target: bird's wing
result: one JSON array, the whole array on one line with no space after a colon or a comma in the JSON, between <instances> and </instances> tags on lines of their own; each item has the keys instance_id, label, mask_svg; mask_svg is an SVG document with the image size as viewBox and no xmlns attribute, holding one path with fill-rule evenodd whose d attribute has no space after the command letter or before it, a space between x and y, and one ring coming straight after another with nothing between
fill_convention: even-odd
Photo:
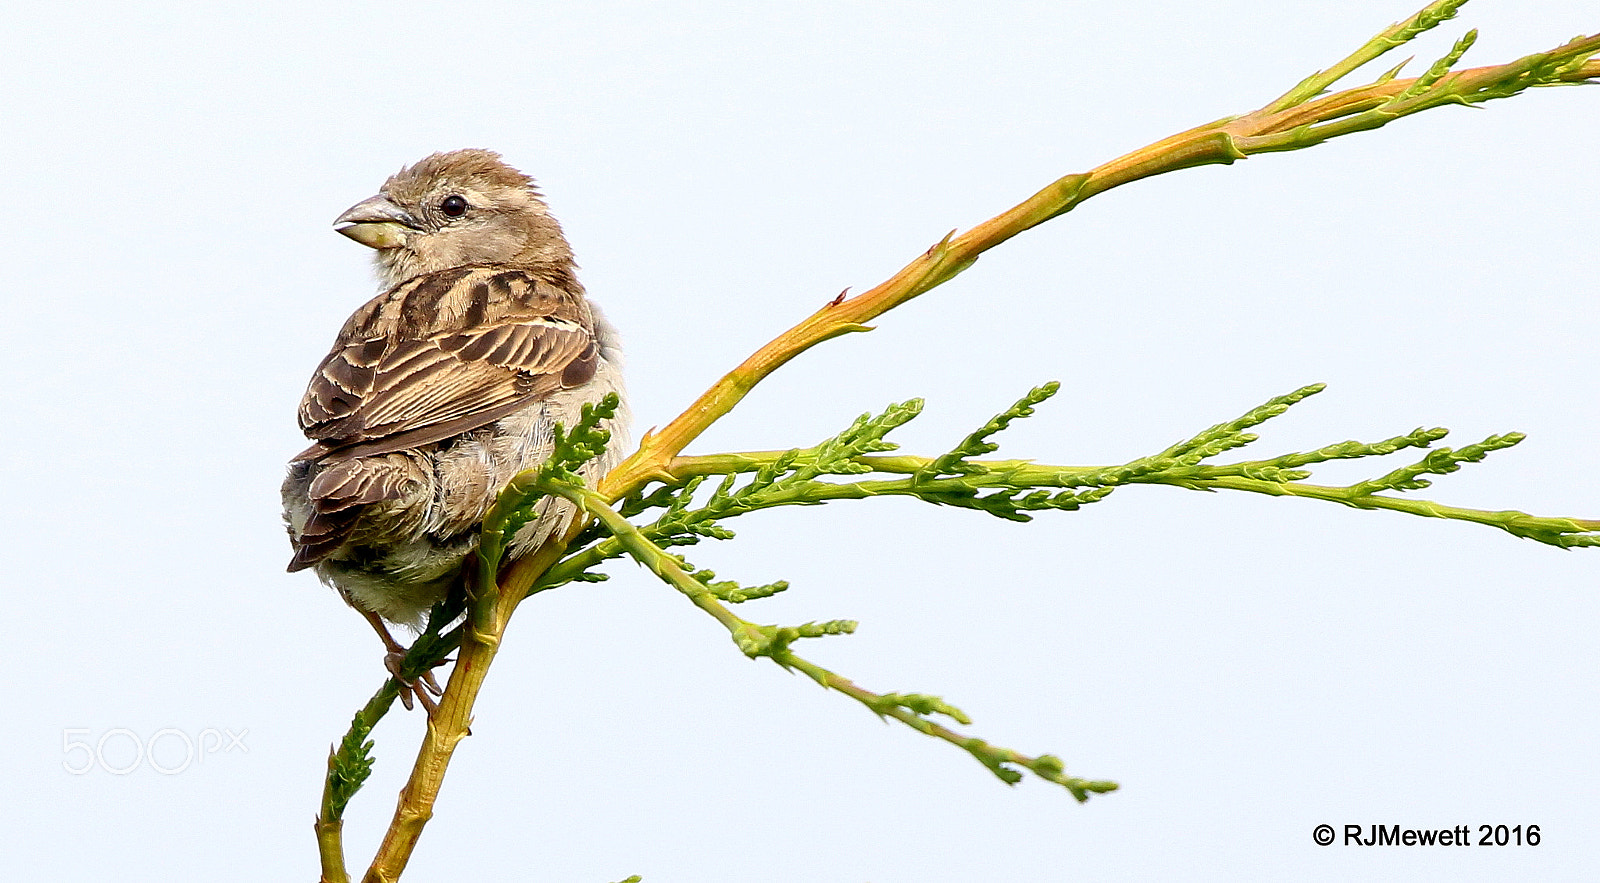
<instances>
[{"instance_id":1,"label":"bird's wing","mask_svg":"<svg viewBox=\"0 0 1600 883\"><path fill-rule=\"evenodd\" d=\"M354 316L312 379L300 407L300 426L317 443L297 458L330 461L383 454L438 441L486 425L562 388L579 385L592 377L598 355L592 317L581 297L524 272L480 269L415 280L378 298Z\"/></svg>"}]
</instances>

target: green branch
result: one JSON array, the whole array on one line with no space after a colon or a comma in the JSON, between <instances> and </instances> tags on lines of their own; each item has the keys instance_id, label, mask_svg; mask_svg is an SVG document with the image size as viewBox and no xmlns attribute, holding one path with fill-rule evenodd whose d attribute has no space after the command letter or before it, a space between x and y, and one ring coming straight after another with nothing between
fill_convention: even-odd
<instances>
[{"instance_id":1,"label":"green branch","mask_svg":"<svg viewBox=\"0 0 1600 883\"><path fill-rule=\"evenodd\" d=\"M1390 26L1347 57L1324 71L1320 71L1304 80L1289 92L1264 108L1267 112L1277 112L1300 104L1323 93L1326 89L1364 65L1411 41L1421 34L1454 17L1467 0L1446 0L1431 4L1408 19ZM1378 82L1386 82L1398 75L1398 67L1383 75Z\"/></svg>"},{"instance_id":2,"label":"green branch","mask_svg":"<svg viewBox=\"0 0 1600 883\"><path fill-rule=\"evenodd\" d=\"M675 457L664 484L650 493L626 500L621 510L633 514L663 506L668 512L640 531L666 545L685 544L702 536L732 537L718 520L762 508L884 496L911 496L930 503L976 509L1010 520L1029 521L1029 512L1050 509L1073 510L1106 497L1117 487L1134 484L1162 484L1194 490L1232 490L1324 500L1362 509L1378 509L1481 524L1561 548L1600 545L1600 520L1535 516L1512 510L1486 511L1388 495L1428 487L1430 475L1445 475L1523 440L1521 433L1502 434L1458 449L1431 449L1418 461L1342 488L1304 483L1313 465L1335 460L1381 457L1407 449L1428 449L1449 433L1443 428L1423 429L1374 442L1345 441L1312 450L1226 464L1206 462L1223 453L1258 441L1249 431L1324 388L1314 384L1274 398L1235 419L1211 427L1160 452L1119 465L1093 467L1046 465L1027 460L975 460L970 456L995 450L988 438L1050 395L1054 383L1034 390L945 455L935 457L859 455L823 467L818 458L838 447L834 439L811 449ZM891 407L881 418L860 417L847 433L882 420L897 427L922 404L913 402ZM579 561L587 568L622 551L603 543L551 572L562 576ZM695 491L708 476L726 476L717 494L700 506L690 505ZM821 473L856 474L865 472L906 477L834 481L818 480ZM733 489L736 475L753 472L757 475L746 487ZM880 447L892 447L879 432L875 437Z\"/></svg>"},{"instance_id":3,"label":"green branch","mask_svg":"<svg viewBox=\"0 0 1600 883\"><path fill-rule=\"evenodd\" d=\"M548 478L539 481L539 490L567 498L592 513L625 551L726 628L741 652L750 658L766 657L785 669L801 671L819 684L853 698L881 717L892 718L919 732L961 747L1007 784L1016 784L1022 777L1012 765L1021 766L1037 776L1065 787L1081 803L1092 793L1105 793L1118 788L1114 782L1088 780L1067 775L1060 759L1048 754L1034 757L960 734L928 718L937 713L964 724L971 722L964 713L936 697L919 694L876 694L833 672L800 657L791 650L796 640L852 633L857 623L846 620L790 626L760 625L741 618L728 609L688 563L651 542L642 531L609 506L604 496L577 483Z\"/></svg>"}]
</instances>

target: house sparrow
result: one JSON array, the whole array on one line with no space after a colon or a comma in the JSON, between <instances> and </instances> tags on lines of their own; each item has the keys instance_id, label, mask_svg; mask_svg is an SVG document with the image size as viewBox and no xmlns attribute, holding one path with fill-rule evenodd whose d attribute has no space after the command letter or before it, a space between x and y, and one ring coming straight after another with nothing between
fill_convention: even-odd
<instances>
[{"instance_id":1,"label":"house sparrow","mask_svg":"<svg viewBox=\"0 0 1600 883\"><path fill-rule=\"evenodd\" d=\"M553 425L577 423L582 405L623 390L619 338L578 284L571 249L531 180L490 151L471 149L434 154L390 177L376 196L356 204L334 221L339 232L376 250L375 263L384 291L352 314L312 377L299 408L299 425L314 444L291 460L282 490L285 521L295 550L288 571L312 568L375 626L389 651L387 664L394 673L405 650L390 636L385 621L415 628L449 591L478 542L477 527L503 487L519 472L540 465L551 451ZM527 553L571 524L573 505L554 498L540 502L540 515L517 532L508 545L511 556ZM586 481L595 482L622 459L628 418L625 404L605 427L612 433L608 450L581 469Z\"/></svg>"}]
</instances>

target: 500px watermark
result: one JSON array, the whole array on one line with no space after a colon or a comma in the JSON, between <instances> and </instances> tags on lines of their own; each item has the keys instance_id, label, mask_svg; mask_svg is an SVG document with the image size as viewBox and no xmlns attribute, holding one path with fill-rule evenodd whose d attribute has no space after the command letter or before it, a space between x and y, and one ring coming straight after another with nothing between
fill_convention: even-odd
<instances>
[{"instance_id":1,"label":"500px watermark","mask_svg":"<svg viewBox=\"0 0 1600 883\"><path fill-rule=\"evenodd\" d=\"M128 775L144 765L165 776L185 772L192 764L204 762L206 756L231 752L249 753L244 739L249 729L205 728L193 734L181 729L168 727L157 730L145 738L128 728L111 728L94 737L93 728L67 728L63 730L63 768L73 775L85 775L97 769L115 775Z\"/></svg>"}]
</instances>

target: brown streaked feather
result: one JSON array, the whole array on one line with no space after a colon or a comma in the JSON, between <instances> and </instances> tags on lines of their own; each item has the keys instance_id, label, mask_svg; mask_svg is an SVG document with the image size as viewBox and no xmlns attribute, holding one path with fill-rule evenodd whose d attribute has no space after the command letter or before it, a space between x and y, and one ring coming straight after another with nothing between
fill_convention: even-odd
<instances>
[{"instance_id":1,"label":"brown streaked feather","mask_svg":"<svg viewBox=\"0 0 1600 883\"><path fill-rule=\"evenodd\" d=\"M396 451L438 441L488 424L591 375L597 354L592 316L570 274L547 280L533 271L491 267L453 269L411 280L374 299L353 315L313 378L299 408L302 428L317 443L296 458L335 461Z\"/></svg>"},{"instance_id":2,"label":"brown streaked feather","mask_svg":"<svg viewBox=\"0 0 1600 883\"><path fill-rule=\"evenodd\" d=\"M339 525L331 525L328 519L320 516L306 525L306 530L293 541L294 553L285 571L292 573L311 568L329 556L345 542L357 516L351 513L348 519L343 519Z\"/></svg>"},{"instance_id":3,"label":"brown streaked feather","mask_svg":"<svg viewBox=\"0 0 1600 883\"><path fill-rule=\"evenodd\" d=\"M309 495L318 502L317 511L324 513L338 512L355 506L397 498L405 491L406 475L402 470L382 460L365 460L355 459L334 464L317 474L309 488Z\"/></svg>"},{"instance_id":4,"label":"brown streaked feather","mask_svg":"<svg viewBox=\"0 0 1600 883\"><path fill-rule=\"evenodd\" d=\"M566 388L571 388L590 382L595 376L599 360L599 347L591 346L585 353L568 362L562 373L561 385Z\"/></svg>"},{"instance_id":5,"label":"brown streaked feather","mask_svg":"<svg viewBox=\"0 0 1600 883\"><path fill-rule=\"evenodd\" d=\"M295 553L289 565L290 572L311 567L345 544L356 530L365 506L386 501L402 500L419 492L423 482L417 466L404 454L346 459L327 464L312 479L306 492L313 505L310 515L295 542Z\"/></svg>"}]
</instances>

